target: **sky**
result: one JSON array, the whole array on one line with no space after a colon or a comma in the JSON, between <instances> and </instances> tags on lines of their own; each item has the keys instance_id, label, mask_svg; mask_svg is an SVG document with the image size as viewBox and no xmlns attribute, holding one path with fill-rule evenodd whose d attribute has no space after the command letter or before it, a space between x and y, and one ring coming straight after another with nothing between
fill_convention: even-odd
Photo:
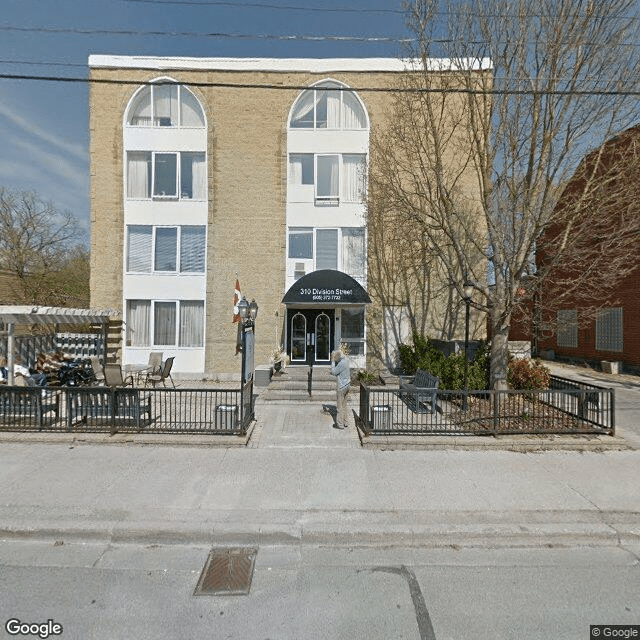
<instances>
[{"instance_id":1,"label":"sky","mask_svg":"<svg viewBox=\"0 0 640 640\"><path fill-rule=\"evenodd\" d=\"M13 191L34 191L61 211L70 211L79 221L78 241L89 243L88 90L87 83L8 78L9 75L87 79L88 58L91 54L223 57L398 57L406 54L403 43L409 36L400 0L3 0L0 27L0 186ZM327 39L304 40L301 36L319 36ZM346 36L354 39L332 40L331 36Z\"/></svg>"}]
</instances>

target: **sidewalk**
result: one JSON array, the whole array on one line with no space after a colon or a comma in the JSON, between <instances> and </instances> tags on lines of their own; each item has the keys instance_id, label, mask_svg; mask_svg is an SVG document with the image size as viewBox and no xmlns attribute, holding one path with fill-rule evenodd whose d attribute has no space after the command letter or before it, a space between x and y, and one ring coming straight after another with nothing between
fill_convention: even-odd
<instances>
[{"instance_id":1,"label":"sidewalk","mask_svg":"<svg viewBox=\"0 0 640 640\"><path fill-rule=\"evenodd\" d=\"M305 544L363 546L482 546L617 545L640 544L640 450L596 452L548 451L528 454L501 450L363 450L354 427L341 432L332 428L332 418L315 403L279 404L258 403L258 420L248 446L224 448L128 444L117 445L2 441L0 448L0 537L40 537L58 540L90 538L115 542L226 544ZM632 411L624 418L629 427L639 422L640 412ZM640 400L640 388L628 391Z\"/></svg>"}]
</instances>

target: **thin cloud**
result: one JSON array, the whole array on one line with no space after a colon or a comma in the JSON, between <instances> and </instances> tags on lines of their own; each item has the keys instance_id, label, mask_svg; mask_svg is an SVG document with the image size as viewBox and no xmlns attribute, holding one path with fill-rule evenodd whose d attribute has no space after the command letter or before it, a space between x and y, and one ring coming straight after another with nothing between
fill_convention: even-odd
<instances>
[{"instance_id":1,"label":"thin cloud","mask_svg":"<svg viewBox=\"0 0 640 640\"><path fill-rule=\"evenodd\" d=\"M59 177L70 183L75 188L86 188L87 182L87 170L85 164L81 167L69 161L66 154L58 152L50 152L41 147L37 142L30 142L24 139L12 138L11 143L17 147L23 149L34 162L41 170Z\"/></svg>"},{"instance_id":2,"label":"thin cloud","mask_svg":"<svg viewBox=\"0 0 640 640\"><path fill-rule=\"evenodd\" d=\"M36 123L27 119L16 113L16 110L12 108L0 99L0 115L4 116L11 123L26 133L38 139L39 141L47 143L83 162L87 161L87 152L83 145L70 143L63 139L42 128Z\"/></svg>"}]
</instances>

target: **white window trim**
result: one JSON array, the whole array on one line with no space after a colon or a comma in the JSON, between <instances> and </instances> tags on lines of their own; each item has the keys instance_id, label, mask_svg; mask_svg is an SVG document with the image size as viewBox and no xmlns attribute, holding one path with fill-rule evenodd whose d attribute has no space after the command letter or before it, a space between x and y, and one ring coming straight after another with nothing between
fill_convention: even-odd
<instances>
[{"instance_id":1,"label":"white window trim","mask_svg":"<svg viewBox=\"0 0 640 640\"><path fill-rule=\"evenodd\" d=\"M136 300L150 303L149 323L148 332L150 339L150 344L133 346L128 344L125 346L130 349L146 349L158 347L163 347L180 350L203 350L206 343L206 301L203 299L187 299L183 300L173 299L156 299L134 298L129 298L125 300L125 308L128 314L129 308L128 304L130 300ZM182 302L201 302L203 311L203 329L202 327L203 342L201 346L180 346L180 307ZM173 303L175 307L176 316L174 344L155 344L155 307L156 303ZM128 315L126 321L129 322Z\"/></svg>"},{"instance_id":2,"label":"white window trim","mask_svg":"<svg viewBox=\"0 0 640 640\"><path fill-rule=\"evenodd\" d=\"M343 196L346 190L345 180L347 174L345 167L344 156L362 156L364 161L363 163L365 175L368 169L368 153L332 153L328 152L324 153L289 152L288 157L288 166L287 170L288 182L288 189L313 189L314 204L317 206L326 206L331 205L338 206L343 203L363 205L366 201L366 196L368 189L368 181L365 176L364 183L364 191L360 198L353 199L349 199ZM318 195L318 159L324 157L338 157L338 187L336 196L322 196ZM292 156L313 156L313 184L298 184L291 181L291 173L290 168Z\"/></svg>"},{"instance_id":3,"label":"white window trim","mask_svg":"<svg viewBox=\"0 0 640 640\"><path fill-rule=\"evenodd\" d=\"M289 130L297 131L318 132L328 131L332 132L339 131L369 131L370 127L370 123L368 111L357 92L344 83L330 78L326 78L318 82L301 91L292 104L287 122ZM323 90L334 90L340 92L340 126L336 128L334 127L317 127L317 92ZM351 128L342 127L342 120L344 116L343 97L346 91L351 93L359 103L364 115L365 121L365 127ZM313 91L314 95L313 120L313 127L292 127L291 124L292 117L298 103L307 91ZM322 86L329 83L333 83L337 87L332 87Z\"/></svg>"},{"instance_id":4,"label":"white window trim","mask_svg":"<svg viewBox=\"0 0 640 640\"><path fill-rule=\"evenodd\" d=\"M158 129L191 129L198 130L207 128L207 121L205 113L200 100L188 87L172 78L166 77L154 79L149 85L145 85L139 88L132 96L125 111L124 126L131 128ZM167 83L175 84L177 88L178 123L167 126L156 125L154 92L160 86L166 86ZM150 87L151 93L150 98L151 102L150 111L150 124L129 124L130 111L139 94L144 91L146 87ZM182 125L182 107L182 91L184 90L194 97L199 107L203 122L203 126L187 125Z\"/></svg>"},{"instance_id":5,"label":"white window trim","mask_svg":"<svg viewBox=\"0 0 640 640\"><path fill-rule=\"evenodd\" d=\"M317 263L317 232L320 230L336 230L338 233L338 244L337 251L338 271L344 272L343 239L344 229L351 229L355 228L364 230L364 273L351 276L355 278L363 278L366 282L367 274L367 261L366 257L367 247L367 230L365 226L359 227L302 227L296 226L287 228L286 241L286 252L287 260L291 263L303 261L312 262L312 269L308 272L318 270ZM312 236L312 258L289 258L289 242L291 233L303 233L306 232L311 232Z\"/></svg>"},{"instance_id":6,"label":"white window trim","mask_svg":"<svg viewBox=\"0 0 640 640\"><path fill-rule=\"evenodd\" d=\"M202 276L206 274L207 266L207 229L206 225L143 225L133 224L126 227L125 275L159 275ZM129 226L142 227L148 226L152 228L150 249L151 255L151 271L131 271L127 268L129 261ZM183 228L192 226L204 228L204 267L202 271L183 271L181 261L181 249ZM161 228L177 228L176 255L176 270L172 271L164 271L155 269L156 237L156 231Z\"/></svg>"},{"instance_id":7,"label":"white window trim","mask_svg":"<svg viewBox=\"0 0 640 640\"><path fill-rule=\"evenodd\" d=\"M182 196L181 191L182 169L182 154L200 154L204 157L205 171L205 175L208 175L207 157L207 153L203 151L155 151L149 150L127 149L124 174L125 180L125 199L128 201L159 201L208 202L207 187L205 183L204 198L199 199L195 197L187 198ZM127 195L129 191L128 178L128 173L129 153L148 153L151 157L151 168L150 195L147 197L132 197ZM176 155L176 195L159 195L155 194L156 164L156 155Z\"/></svg>"}]
</instances>

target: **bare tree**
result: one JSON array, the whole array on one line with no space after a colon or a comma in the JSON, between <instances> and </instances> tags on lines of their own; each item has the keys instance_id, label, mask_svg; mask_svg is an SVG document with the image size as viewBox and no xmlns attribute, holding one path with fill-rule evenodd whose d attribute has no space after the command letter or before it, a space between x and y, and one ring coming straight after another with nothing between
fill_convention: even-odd
<instances>
[{"instance_id":1,"label":"bare tree","mask_svg":"<svg viewBox=\"0 0 640 640\"><path fill-rule=\"evenodd\" d=\"M25 303L84 306L88 301L88 253L78 240L78 222L69 211L59 212L52 205L33 192L15 192L0 186L0 264L16 279L15 302Z\"/></svg>"},{"instance_id":2,"label":"bare tree","mask_svg":"<svg viewBox=\"0 0 640 640\"><path fill-rule=\"evenodd\" d=\"M513 311L521 305L523 286L532 295L532 281L541 286L545 273L536 274L534 255L538 239L553 222L575 220L585 213L576 207L559 215L557 205L563 189L587 152L631 124L638 104L632 92L624 91L630 78L638 78L638 24L634 0L611 0L605 3L577 0L542 0L534 5L527 0L471 0L444 4L434 0L408 0L406 5L416 44L413 56L423 61L421 67L407 77L407 86L396 96L391 124L373 138L370 185L370 212L381 205L419 224L448 283L462 300L465 281L474 283L473 307L488 315L491 331L491 387L506 388L509 328ZM638 220L626 220L626 235L616 229L617 241L609 246L617 252L635 251L636 239L628 225L638 229ZM552 261L558 263L568 256L576 234L567 234L565 243L555 243ZM433 59L445 56L457 73L440 72ZM592 168L582 188L593 191L600 172ZM609 284L621 275L601 259ZM577 269L583 291L591 285ZM612 203L619 194L609 193ZM572 260L581 258L574 250Z\"/></svg>"}]
</instances>

